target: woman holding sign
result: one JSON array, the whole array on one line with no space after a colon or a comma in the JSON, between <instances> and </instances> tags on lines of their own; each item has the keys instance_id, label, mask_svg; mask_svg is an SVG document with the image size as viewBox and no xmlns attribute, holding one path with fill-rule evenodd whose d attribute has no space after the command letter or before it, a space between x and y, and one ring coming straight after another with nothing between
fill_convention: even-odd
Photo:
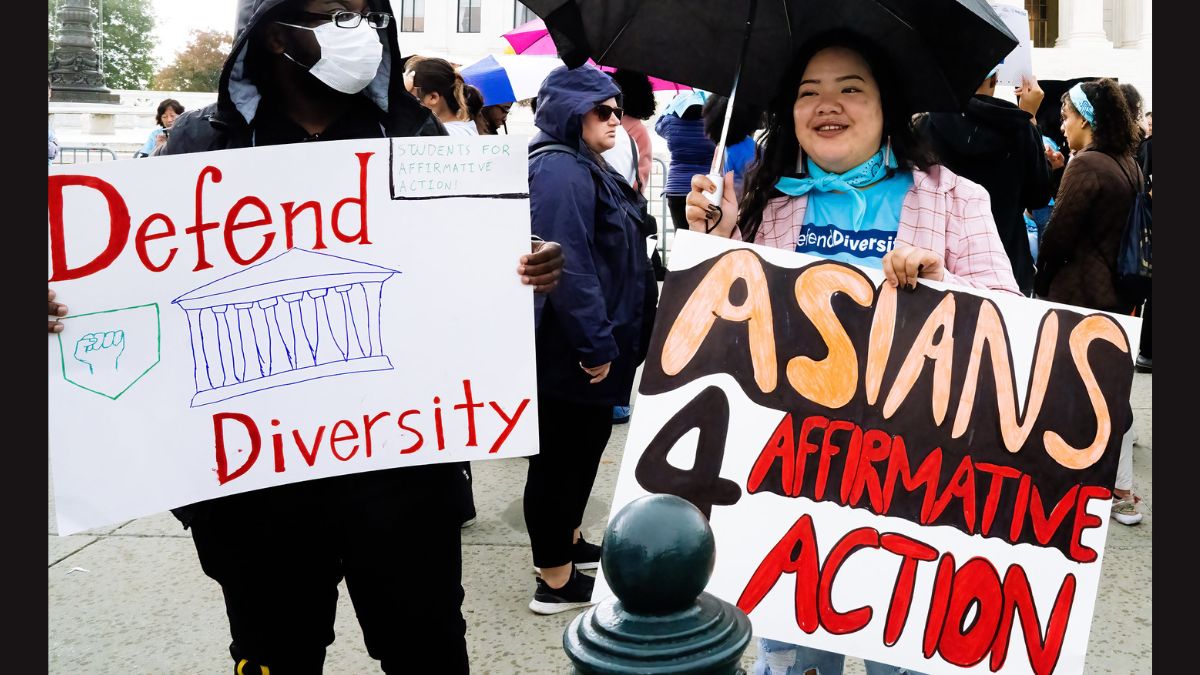
<instances>
[{"instance_id":1,"label":"woman holding sign","mask_svg":"<svg viewBox=\"0 0 1200 675\"><path fill-rule=\"evenodd\" d=\"M982 187L937 165L918 146L890 69L872 46L847 34L829 34L812 39L790 70L768 110L768 125L761 143L761 160L749 176L740 205L734 200L733 172L725 174L721 208L713 207L703 193L716 187L706 176L694 175L685 213L691 229L869 267L881 268L889 285L915 287L919 278L1020 294ZM758 675L799 675L815 667L820 675L842 673L844 655L763 638L755 671ZM868 675L913 672L866 660Z\"/></svg>"}]
</instances>

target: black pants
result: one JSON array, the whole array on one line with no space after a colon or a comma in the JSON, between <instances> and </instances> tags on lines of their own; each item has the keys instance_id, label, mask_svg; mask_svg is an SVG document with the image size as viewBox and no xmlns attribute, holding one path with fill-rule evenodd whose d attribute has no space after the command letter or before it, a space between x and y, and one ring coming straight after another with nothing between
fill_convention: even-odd
<instances>
[{"instance_id":1,"label":"black pants","mask_svg":"<svg viewBox=\"0 0 1200 675\"><path fill-rule=\"evenodd\" d=\"M686 217L686 200L687 194L683 195L667 195L666 199L675 230L688 230L689 226Z\"/></svg>"},{"instance_id":2,"label":"black pants","mask_svg":"<svg viewBox=\"0 0 1200 675\"><path fill-rule=\"evenodd\" d=\"M580 404L539 396L539 454L529 458L529 466L524 495L524 515L531 542L534 565L544 568L561 566L571 562L571 551L574 529L581 525L584 511L597 473L599 462L612 431L612 406Z\"/></svg>"},{"instance_id":3,"label":"black pants","mask_svg":"<svg viewBox=\"0 0 1200 675\"><path fill-rule=\"evenodd\" d=\"M236 664L246 659L244 673L258 673L256 666L267 666L273 675L321 673L327 646L333 642L338 582L345 578L369 655L380 662L384 672L409 672L418 660L430 659L439 673L469 673L462 611L460 519L453 510L430 508L392 484L359 474L278 487L205 502L203 513L191 523L193 538L204 572L222 586L232 638L230 651ZM453 487L449 470L435 474L448 492Z\"/></svg>"},{"instance_id":4,"label":"black pants","mask_svg":"<svg viewBox=\"0 0 1200 675\"><path fill-rule=\"evenodd\" d=\"M463 522L476 518L477 514L473 497L473 475L470 462L462 462L454 464L459 468L458 474L461 480L458 484L457 494L457 498L460 502L459 507L463 514L462 521Z\"/></svg>"}]
</instances>

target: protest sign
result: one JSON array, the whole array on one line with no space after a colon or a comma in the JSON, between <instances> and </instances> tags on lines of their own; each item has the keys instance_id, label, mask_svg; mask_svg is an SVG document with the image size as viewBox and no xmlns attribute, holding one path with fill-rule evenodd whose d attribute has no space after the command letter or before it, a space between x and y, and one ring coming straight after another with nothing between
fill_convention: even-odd
<instances>
[{"instance_id":1,"label":"protest sign","mask_svg":"<svg viewBox=\"0 0 1200 675\"><path fill-rule=\"evenodd\" d=\"M1028 15L1026 9L1006 4L991 3L992 8L1018 40L1018 44L999 65L997 72L998 86L1021 86L1023 77L1033 78L1032 47Z\"/></svg>"},{"instance_id":2,"label":"protest sign","mask_svg":"<svg viewBox=\"0 0 1200 675\"><path fill-rule=\"evenodd\" d=\"M1131 424L1130 397L1138 320L998 293L923 281L915 290L895 290L874 270L695 233L679 232L675 241L612 506L613 513L645 493L670 493L688 499L709 517L716 541L716 563L707 591L746 610L758 635L928 672L1081 673L1109 520L1110 497L1123 433ZM601 578L593 600L611 594Z\"/></svg>"},{"instance_id":3,"label":"protest sign","mask_svg":"<svg viewBox=\"0 0 1200 675\"><path fill-rule=\"evenodd\" d=\"M72 310L62 333L49 336L50 450L59 534L68 534L215 497L328 476L421 464L530 455L537 451L532 291L516 274L520 256L531 251L525 138L442 138L353 140L252 148L49 169L49 284Z\"/></svg>"}]
</instances>

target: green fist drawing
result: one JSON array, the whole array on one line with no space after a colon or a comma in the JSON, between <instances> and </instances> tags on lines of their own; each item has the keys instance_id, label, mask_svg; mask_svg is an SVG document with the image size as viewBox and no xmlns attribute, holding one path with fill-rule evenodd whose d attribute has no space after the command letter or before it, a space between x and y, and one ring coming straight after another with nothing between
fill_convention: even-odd
<instances>
[{"instance_id":1,"label":"green fist drawing","mask_svg":"<svg viewBox=\"0 0 1200 675\"><path fill-rule=\"evenodd\" d=\"M87 365L89 369L89 373L95 375L98 368L101 374L118 371L119 359L125 348L125 336L123 330L89 333L85 335L76 342L74 354L75 359Z\"/></svg>"}]
</instances>

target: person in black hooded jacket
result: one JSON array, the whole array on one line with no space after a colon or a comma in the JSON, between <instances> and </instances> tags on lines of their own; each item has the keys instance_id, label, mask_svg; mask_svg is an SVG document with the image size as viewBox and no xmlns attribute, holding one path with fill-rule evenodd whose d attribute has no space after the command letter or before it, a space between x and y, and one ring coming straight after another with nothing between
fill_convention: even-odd
<instances>
[{"instance_id":1,"label":"person in black hooded jacket","mask_svg":"<svg viewBox=\"0 0 1200 675\"><path fill-rule=\"evenodd\" d=\"M982 185L990 195L992 213L1019 288L1027 296L1032 293L1035 269L1023 216L1024 210L1045 207L1053 195L1050 166L1042 140L1031 111L1036 111L1042 97L1035 79L1021 87L1021 107L994 96L998 76L993 71L984 81L961 113L930 113L921 117L917 124L918 135L929 142L940 162L956 174Z\"/></svg>"},{"instance_id":2,"label":"person in black hooded jacket","mask_svg":"<svg viewBox=\"0 0 1200 675\"><path fill-rule=\"evenodd\" d=\"M237 673L320 673L333 633L338 581L345 578L369 653L388 672L402 672L423 654L443 673L468 673L461 579L461 471L457 464L436 464L340 476L268 488L189 505L173 511L191 531L201 566L223 589L232 637L230 648ZM179 117L162 155L265 145L363 138L446 134L438 120L403 88L396 26L388 0L242 0L238 16L238 34L221 75L217 103ZM561 247L550 241L519 261L518 274L538 292L547 292L555 285L563 263ZM322 44L338 46L323 54Z\"/></svg>"}]
</instances>

